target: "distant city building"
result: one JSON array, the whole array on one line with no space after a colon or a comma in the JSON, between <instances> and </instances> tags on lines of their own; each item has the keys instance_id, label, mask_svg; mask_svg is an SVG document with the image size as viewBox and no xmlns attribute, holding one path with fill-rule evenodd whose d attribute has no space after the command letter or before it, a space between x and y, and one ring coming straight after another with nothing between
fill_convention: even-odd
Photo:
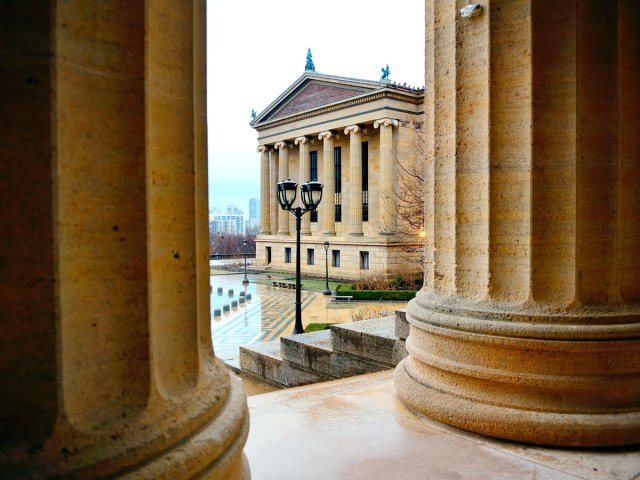
<instances>
[{"instance_id":1,"label":"distant city building","mask_svg":"<svg viewBox=\"0 0 640 480\"><path fill-rule=\"evenodd\" d=\"M257 198L250 198L249 201L249 212L248 227L253 228L259 225L259 210L260 206Z\"/></svg>"},{"instance_id":2,"label":"distant city building","mask_svg":"<svg viewBox=\"0 0 640 480\"><path fill-rule=\"evenodd\" d=\"M236 234L245 235L245 229L244 212L234 205L230 205L226 207L226 213L220 213L220 209L214 207L211 212L218 212L216 213L210 214L210 233L214 236L226 233L231 234Z\"/></svg>"}]
</instances>

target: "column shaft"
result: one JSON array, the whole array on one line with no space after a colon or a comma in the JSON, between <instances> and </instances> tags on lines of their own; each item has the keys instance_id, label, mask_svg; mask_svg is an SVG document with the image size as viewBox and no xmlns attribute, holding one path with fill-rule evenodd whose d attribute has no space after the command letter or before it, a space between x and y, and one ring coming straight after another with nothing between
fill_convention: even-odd
<instances>
[{"instance_id":1,"label":"column shaft","mask_svg":"<svg viewBox=\"0 0 640 480\"><path fill-rule=\"evenodd\" d=\"M309 178L310 172L309 146L307 137L299 137L294 140L296 145L299 145L299 172L298 183L302 183L311 179ZM309 214L302 216L301 223L301 235L311 235L310 222L310 215Z\"/></svg>"},{"instance_id":2,"label":"column shaft","mask_svg":"<svg viewBox=\"0 0 640 480\"><path fill-rule=\"evenodd\" d=\"M270 211L271 209L270 203L271 197L270 193L271 181L269 169L269 148L262 146L257 149L260 154L260 235L271 235Z\"/></svg>"},{"instance_id":3,"label":"column shaft","mask_svg":"<svg viewBox=\"0 0 640 480\"><path fill-rule=\"evenodd\" d=\"M349 163L350 179L349 186L350 190L348 211L350 212L350 220L349 235L356 236L363 236L362 213L362 153L361 130L359 126L355 125L345 129L345 134L350 134Z\"/></svg>"},{"instance_id":4,"label":"column shaft","mask_svg":"<svg viewBox=\"0 0 640 480\"><path fill-rule=\"evenodd\" d=\"M323 198L319 210L319 214L322 218L322 233L325 235L335 235L335 187L334 164L334 145L332 132L327 131L320 133L318 138L323 140L323 165L324 179L319 180L324 184Z\"/></svg>"},{"instance_id":5,"label":"column shaft","mask_svg":"<svg viewBox=\"0 0 640 480\"><path fill-rule=\"evenodd\" d=\"M271 233L278 233L279 225L280 207L277 198L276 186L279 181L279 152L275 149L271 151L270 178L270 183L269 187L270 195L270 215Z\"/></svg>"},{"instance_id":6,"label":"column shaft","mask_svg":"<svg viewBox=\"0 0 640 480\"><path fill-rule=\"evenodd\" d=\"M638 129L640 59L640 37L628 27L640 24L640 13L626 1L551 4L527 0L492 2L484 14L467 20L457 17L458 1L428 0L427 4L426 127L427 140L426 179L427 232L425 286L408 308L407 316L412 328L406 345L410 355L396 370L397 393L411 407L444 422L476 432L526 442L559 445L600 446L632 444L640 442L640 305L640 272L636 253L640 247L639 143L629 133Z\"/></svg>"},{"instance_id":7,"label":"column shaft","mask_svg":"<svg viewBox=\"0 0 640 480\"><path fill-rule=\"evenodd\" d=\"M278 181L290 179L289 178L288 144L284 142L279 142L275 144L274 148L278 150L279 154L279 160ZM289 222L289 212L278 207L278 227L277 234L286 236L290 235Z\"/></svg>"},{"instance_id":8,"label":"column shaft","mask_svg":"<svg viewBox=\"0 0 640 480\"><path fill-rule=\"evenodd\" d=\"M111 478L125 474L147 478L191 478L207 474L237 479L247 475L242 452L249 424L241 386L231 380L224 366L214 358L211 342L209 297L204 0L182 3L166 16L167 0L81 5L65 2L26 9L5 9L3 21L15 42L5 51L5 64L17 67L9 82L12 98L0 104L14 119L1 148L2 204L22 213L3 218L1 251L4 273L0 287L2 305L0 375L3 379L0 415L0 471L8 478Z\"/></svg>"},{"instance_id":9,"label":"column shaft","mask_svg":"<svg viewBox=\"0 0 640 480\"><path fill-rule=\"evenodd\" d=\"M396 213L396 200L394 196L395 169L395 159L393 153L393 133L392 128L398 126L398 120L384 119L374 122L374 128L380 128L380 134L379 160L380 168L380 189L379 210L380 234L392 234L397 231L396 224L397 220Z\"/></svg>"}]
</instances>

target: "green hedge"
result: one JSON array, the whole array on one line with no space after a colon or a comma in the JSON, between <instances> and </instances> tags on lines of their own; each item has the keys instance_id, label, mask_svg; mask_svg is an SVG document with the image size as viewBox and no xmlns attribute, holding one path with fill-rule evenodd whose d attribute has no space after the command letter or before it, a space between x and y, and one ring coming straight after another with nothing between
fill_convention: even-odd
<instances>
[{"instance_id":1,"label":"green hedge","mask_svg":"<svg viewBox=\"0 0 640 480\"><path fill-rule=\"evenodd\" d=\"M382 300L405 301L413 299L417 293L416 291L402 290L355 290L351 289L351 285L341 284L336 287L336 295L343 296L352 296L354 300Z\"/></svg>"}]
</instances>

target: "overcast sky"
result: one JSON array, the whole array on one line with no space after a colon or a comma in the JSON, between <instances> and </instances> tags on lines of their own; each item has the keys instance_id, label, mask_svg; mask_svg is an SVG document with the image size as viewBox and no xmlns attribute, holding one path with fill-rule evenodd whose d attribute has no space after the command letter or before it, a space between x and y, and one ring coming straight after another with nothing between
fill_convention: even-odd
<instances>
[{"instance_id":1,"label":"overcast sky","mask_svg":"<svg viewBox=\"0 0 640 480\"><path fill-rule=\"evenodd\" d=\"M369 0L365 1L339 0L308 1L300 0L233 0L229 1L207 0L209 172L210 207L235 204L248 214L248 198L259 197L259 156L256 152L258 133L249 126L252 108L259 113L303 74L307 51L310 47L317 72L373 80L379 80L382 66L389 64L392 81L422 87L424 83L424 0Z\"/></svg>"}]
</instances>

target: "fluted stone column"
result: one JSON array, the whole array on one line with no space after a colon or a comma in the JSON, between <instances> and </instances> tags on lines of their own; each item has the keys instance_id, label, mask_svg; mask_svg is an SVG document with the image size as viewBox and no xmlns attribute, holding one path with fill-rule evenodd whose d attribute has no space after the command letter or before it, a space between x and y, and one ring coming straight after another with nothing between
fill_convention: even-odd
<instances>
[{"instance_id":1,"label":"fluted stone column","mask_svg":"<svg viewBox=\"0 0 640 480\"><path fill-rule=\"evenodd\" d=\"M354 236L363 236L362 213L362 154L361 129L357 124L346 128L343 133L350 135L349 163L350 179L350 196L349 194L350 204L348 209L350 213L349 228L349 235Z\"/></svg>"},{"instance_id":2,"label":"fluted stone column","mask_svg":"<svg viewBox=\"0 0 640 480\"><path fill-rule=\"evenodd\" d=\"M396 385L400 398L412 408L457 427L489 435L526 442L557 445L602 446L640 443L640 161L640 59L639 13L633 1L571 2L491 1L490 11L469 19L457 18L458 1L428 0L427 5L425 117L427 149L425 228L427 232L425 286L407 310L411 332L406 344L410 354L396 369Z\"/></svg>"},{"instance_id":3,"label":"fluted stone column","mask_svg":"<svg viewBox=\"0 0 640 480\"><path fill-rule=\"evenodd\" d=\"M270 215L271 230L274 234L278 232L280 211L281 209L277 197L276 185L281 180L279 177L279 154L277 149L271 150L270 179L270 208L271 206Z\"/></svg>"},{"instance_id":4,"label":"fluted stone column","mask_svg":"<svg viewBox=\"0 0 640 480\"><path fill-rule=\"evenodd\" d=\"M325 235L335 235L335 192L334 157L334 148L333 135L331 131L320 132L318 138L323 141L323 165L324 179L320 180L324 184L323 195L319 210L319 214L322 219L322 233Z\"/></svg>"},{"instance_id":5,"label":"fluted stone column","mask_svg":"<svg viewBox=\"0 0 640 480\"><path fill-rule=\"evenodd\" d=\"M297 137L294 141L295 145L299 145L299 174L298 183L300 184L310 180L309 176L310 172L309 149L308 138L303 136L301 137ZM301 235L311 235L310 220L310 215L304 215L301 219Z\"/></svg>"},{"instance_id":6,"label":"fluted stone column","mask_svg":"<svg viewBox=\"0 0 640 480\"><path fill-rule=\"evenodd\" d=\"M379 216L380 234L393 234L397 231L396 200L394 197L395 167L395 160L393 154L393 127L398 127L399 121L387 118L375 121L373 127L380 130L380 148L379 146L380 182Z\"/></svg>"},{"instance_id":7,"label":"fluted stone column","mask_svg":"<svg viewBox=\"0 0 640 480\"><path fill-rule=\"evenodd\" d=\"M133 478L247 478L249 472L242 451L249 427L243 388L214 356L211 342L209 300L204 0L175 3L162 1L122 2L58 3L3 8L3 31L13 39L3 50L4 86L12 95L0 95L0 109L13 120L1 124L0 165L2 220L0 227L0 397L0 477L5 478L112 478L123 475Z\"/></svg>"},{"instance_id":8,"label":"fluted stone column","mask_svg":"<svg viewBox=\"0 0 640 480\"><path fill-rule=\"evenodd\" d=\"M279 142L274 145L274 149L279 152L279 168L278 181L289 179L289 172L288 149L289 145L285 142ZM289 225L289 212L279 207L279 204L276 204L278 213L278 227L277 234L286 236L290 234Z\"/></svg>"},{"instance_id":9,"label":"fluted stone column","mask_svg":"<svg viewBox=\"0 0 640 480\"><path fill-rule=\"evenodd\" d=\"M260 154L260 219L260 235L271 235L271 225L270 218L271 204L270 206L271 194L270 174L269 165L269 149L265 146L257 147Z\"/></svg>"}]
</instances>

